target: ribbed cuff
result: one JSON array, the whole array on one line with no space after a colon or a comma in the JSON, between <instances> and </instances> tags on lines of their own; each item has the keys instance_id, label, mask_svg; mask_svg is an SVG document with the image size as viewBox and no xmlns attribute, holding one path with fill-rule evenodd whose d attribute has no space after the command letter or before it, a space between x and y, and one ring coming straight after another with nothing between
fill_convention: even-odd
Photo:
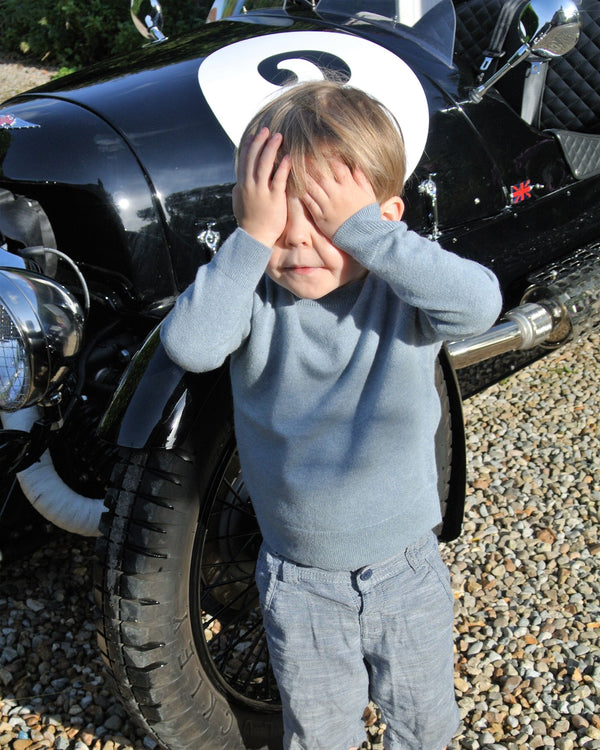
<instances>
[{"instance_id":1,"label":"ribbed cuff","mask_svg":"<svg viewBox=\"0 0 600 750\"><path fill-rule=\"evenodd\" d=\"M273 250L255 239L241 228L237 228L218 252L214 260L215 267L223 274L239 285L245 287L251 284L254 289L265 272L267 266Z\"/></svg>"},{"instance_id":2,"label":"ribbed cuff","mask_svg":"<svg viewBox=\"0 0 600 750\"><path fill-rule=\"evenodd\" d=\"M381 211L378 203L372 203L357 212L341 225L332 239L333 244L340 249L348 253L368 269L371 261L377 250L379 239L387 235L391 231L398 231L398 222L385 222L381 217Z\"/></svg>"}]
</instances>

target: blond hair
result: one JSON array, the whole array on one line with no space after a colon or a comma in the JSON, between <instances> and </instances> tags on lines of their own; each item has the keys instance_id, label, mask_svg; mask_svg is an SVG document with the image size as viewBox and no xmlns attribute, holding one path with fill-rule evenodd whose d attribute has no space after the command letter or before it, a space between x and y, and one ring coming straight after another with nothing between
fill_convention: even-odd
<instances>
[{"instance_id":1,"label":"blond hair","mask_svg":"<svg viewBox=\"0 0 600 750\"><path fill-rule=\"evenodd\" d=\"M245 130L241 143L265 126L273 133L279 132L284 136L278 159L286 153L290 155L292 164L290 179L292 185L299 194L304 193L306 175L330 170L329 159L340 159L352 170L358 168L363 171L373 188L379 203L402 193L406 169L405 148L400 128L394 117L381 103L361 90L328 80L298 84L287 89L255 115Z\"/></svg>"}]
</instances>

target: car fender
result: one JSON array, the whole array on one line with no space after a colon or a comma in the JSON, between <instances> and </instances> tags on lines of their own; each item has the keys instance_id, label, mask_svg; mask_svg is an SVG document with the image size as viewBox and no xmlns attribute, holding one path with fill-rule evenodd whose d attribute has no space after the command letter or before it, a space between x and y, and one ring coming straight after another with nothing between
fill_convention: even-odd
<instances>
[{"instance_id":1,"label":"car fender","mask_svg":"<svg viewBox=\"0 0 600 750\"><path fill-rule=\"evenodd\" d=\"M442 419L447 421L446 431L450 431L451 441L448 454L444 446L440 444L439 436L444 432L441 424L436 437L436 458L438 462L438 480L443 518L441 526L437 531L439 540L446 542L457 538L461 532L464 511L466 480L466 447L462 397L456 372L445 344L440 351L438 359L445 386L447 408L445 414L442 408ZM443 466L449 459L450 467Z\"/></svg>"},{"instance_id":2,"label":"car fender","mask_svg":"<svg viewBox=\"0 0 600 750\"><path fill-rule=\"evenodd\" d=\"M184 370L169 358L160 340L160 324L148 336L130 363L101 421L98 431L100 437L120 447L141 449L151 447L176 448L185 440L192 426L217 389L221 395L228 375L228 366L224 365L217 370L205 373L191 373Z\"/></svg>"}]
</instances>

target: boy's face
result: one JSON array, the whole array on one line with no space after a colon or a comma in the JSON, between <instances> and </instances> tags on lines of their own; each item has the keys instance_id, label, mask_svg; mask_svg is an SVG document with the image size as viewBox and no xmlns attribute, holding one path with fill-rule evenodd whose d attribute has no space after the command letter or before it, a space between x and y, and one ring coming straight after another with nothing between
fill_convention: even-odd
<instances>
[{"instance_id":1,"label":"boy's face","mask_svg":"<svg viewBox=\"0 0 600 750\"><path fill-rule=\"evenodd\" d=\"M299 198L288 190L287 197L287 221L284 231L275 244L267 269L267 274L277 283L301 298L318 299L337 289L365 276L367 272L354 258L337 248L315 225L308 211Z\"/></svg>"}]
</instances>

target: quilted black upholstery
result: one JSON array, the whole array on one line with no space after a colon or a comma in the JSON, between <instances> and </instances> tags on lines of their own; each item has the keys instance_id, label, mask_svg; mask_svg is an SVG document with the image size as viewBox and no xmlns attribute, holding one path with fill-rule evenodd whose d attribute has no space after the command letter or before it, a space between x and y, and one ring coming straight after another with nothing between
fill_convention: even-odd
<instances>
[{"instance_id":1,"label":"quilted black upholstery","mask_svg":"<svg viewBox=\"0 0 600 750\"><path fill-rule=\"evenodd\" d=\"M578 179L585 179L591 176L600 174L600 134L587 134L578 132L562 130L553 130L573 174Z\"/></svg>"},{"instance_id":2,"label":"quilted black upholstery","mask_svg":"<svg viewBox=\"0 0 600 750\"><path fill-rule=\"evenodd\" d=\"M582 27L580 39L575 49L562 58L552 61L548 70L544 98L542 104L541 123L543 128L561 128L581 132L600 134L600 0L587 0L583 4L581 15Z\"/></svg>"},{"instance_id":3,"label":"quilted black upholstery","mask_svg":"<svg viewBox=\"0 0 600 750\"><path fill-rule=\"evenodd\" d=\"M600 133L600 0L581 0L580 4L582 27L581 36L576 48L565 56L551 61L549 65L542 105L540 127L544 129L555 128L590 133ZM476 71L484 58L503 0L456 0L457 28L455 54ZM522 82L525 69L524 64L498 86L513 106L518 107L518 97L521 93L515 91L515 80ZM516 50L518 43L513 33L507 36L507 56Z\"/></svg>"},{"instance_id":4,"label":"quilted black upholstery","mask_svg":"<svg viewBox=\"0 0 600 750\"><path fill-rule=\"evenodd\" d=\"M489 45L495 26L498 17L503 4L503 0L464 0L455 3L456 17L457 21L455 47L455 57L459 58L471 66L474 71L478 70L484 58L484 54Z\"/></svg>"}]
</instances>

